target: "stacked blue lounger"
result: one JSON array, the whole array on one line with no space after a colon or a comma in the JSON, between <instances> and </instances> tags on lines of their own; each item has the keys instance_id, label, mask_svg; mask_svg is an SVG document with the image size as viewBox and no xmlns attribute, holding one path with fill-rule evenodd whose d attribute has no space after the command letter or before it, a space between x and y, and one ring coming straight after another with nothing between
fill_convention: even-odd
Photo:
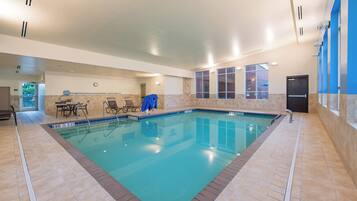
<instances>
[{"instance_id":1,"label":"stacked blue lounger","mask_svg":"<svg viewBox=\"0 0 357 201\"><path fill-rule=\"evenodd\" d=\"M147 96L146 97L145 95L144 100L141 107L141 111L144 112L148 110L151 110L155 108L157 109L158 101L158 96L156 94L152 94Z\"/></svg>"}]
</instances>

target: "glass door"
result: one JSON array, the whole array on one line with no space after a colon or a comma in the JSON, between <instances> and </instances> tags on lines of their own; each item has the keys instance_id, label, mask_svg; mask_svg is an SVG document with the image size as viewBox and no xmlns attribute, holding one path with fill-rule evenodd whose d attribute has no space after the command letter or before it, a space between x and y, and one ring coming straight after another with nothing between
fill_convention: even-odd
<instances>
[{"instance_id":1,"label":"glass door","mask_svg":"<svg viewBox=\"0 0 357 201\"><path fill-rule=\"evenodd\" d=\"M38 97L37 93L38 89L38 85L36 83L32 82L26 82L22 84L22 110L27 111L39 110L38 109Z\"/></svg>"}]
</instances>

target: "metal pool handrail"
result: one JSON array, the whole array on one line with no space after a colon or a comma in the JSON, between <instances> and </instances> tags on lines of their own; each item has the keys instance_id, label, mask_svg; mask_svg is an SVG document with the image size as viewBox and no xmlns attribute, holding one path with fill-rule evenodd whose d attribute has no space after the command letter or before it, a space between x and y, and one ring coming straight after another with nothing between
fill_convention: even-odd
<instances>
[{"instance_id":1,"label":"metal pool handrail","mask_svg":"<svg viewBox=\"0 0 357 201\"><path fill-rule=\"evenodd\" d=\"M289 123L292 123L293 121L293 114L292 110L288 109L286 109L286 111L289 115L290 116L289 121Z\"/></svg>"},{"instance_id":2,"label":"metal pool handrail","mask_svg":"<svg viewBox=\"0 0 357 201\"><path fill-rule=\"evenodd\" d=\"M274 117L271 121L271 125L278 119L282 116L280 115L278 115Z\"/></svg>"}]
</instances>

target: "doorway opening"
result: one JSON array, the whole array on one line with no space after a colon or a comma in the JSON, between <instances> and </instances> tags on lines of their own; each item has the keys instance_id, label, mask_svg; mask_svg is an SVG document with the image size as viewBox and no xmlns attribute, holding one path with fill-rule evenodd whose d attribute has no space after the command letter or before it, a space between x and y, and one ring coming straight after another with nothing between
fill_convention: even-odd
<instances>
[{"instance_id":1,"label":"doorway opening","mask_svg":"<svg viewBox=\"0 0 357 201\"><path fill-rule=\"evenodd\" d=\"M143 82L140 86L140 90L141 94L140 92L141 99L141 103L146 95L146 84L144 83Z\"/></svg>"},{"instance_id":2,"label":"doorway opening","mask_svg":"<svg viewBox=\"0 0 357 201\"><path fill-rule=\"evenodd\" d=\"M34 111L38 110L38 87L37 83L31 82L24 82L21 87L22 91L21 98L22 107L21 107L23 111Z\"/></svg>"},{"instance_id":3,"label":"doorway opening","mask_svg":"<svg viewBox=\"0 0 357 201\"><path fill-rule=\"evenodd\" d=\"M309 106L309 76L307 75L299 75L297 76L288 76L287 79L287 109L289 109L294 112L301 112L308 113L309 111L308 104Z\"/></svg>"}]
</instances>

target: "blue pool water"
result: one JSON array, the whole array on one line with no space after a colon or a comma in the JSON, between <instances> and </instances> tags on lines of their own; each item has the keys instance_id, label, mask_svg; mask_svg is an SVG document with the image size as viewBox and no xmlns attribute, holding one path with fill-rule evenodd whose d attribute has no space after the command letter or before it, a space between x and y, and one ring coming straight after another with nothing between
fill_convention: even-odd
<instances>
[{"instance_id":1,"label":"blue pool water","mask_svg":"<svg viewBox=\"0 0 357 201\"><path fill-rule=\"evenodd\" d=\"M137 121L127 119L118 121L114 120L92 124L89 130L86 125L78 125L74 127L56 129L63 137L130 191L143 201L183 201L190 200L198 193L238 155L244 152L247 147L254 142L271 123L274 115L262 115L248 114L231 116L226 112L194 111L190 113L180 113L149 118Z\"/></svg>"}]
</instances>

